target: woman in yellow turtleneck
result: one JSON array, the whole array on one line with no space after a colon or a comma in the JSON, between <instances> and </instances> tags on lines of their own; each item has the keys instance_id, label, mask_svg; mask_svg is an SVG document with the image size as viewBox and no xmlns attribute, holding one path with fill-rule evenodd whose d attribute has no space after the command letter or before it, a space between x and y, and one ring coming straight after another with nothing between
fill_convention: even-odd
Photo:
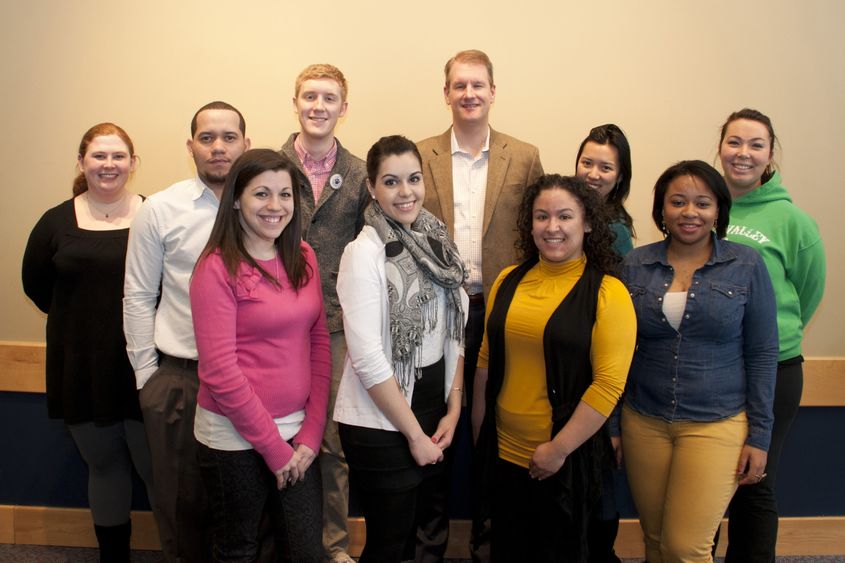
<instances>
[{"instance_id":1,"label":"woman in yellow turtleneck","mask_svg":"<svg viewBox=\"0 0 845 563\"><path fill-rule=\"evenodd\" d=\"M478 455L476 500L492 520L492 561L587 561L586 525L599 497L602 470L613 462L609 437L602 427L623 391L635 344L636 319L628 292L615 275L619 259L612 249L613 238L601 199L582 179L547 174L525 190L518 225L522 264L505 269L494 283L488 303L485 334L476 371L472 419Z\"/></svg>"}]
</instances>

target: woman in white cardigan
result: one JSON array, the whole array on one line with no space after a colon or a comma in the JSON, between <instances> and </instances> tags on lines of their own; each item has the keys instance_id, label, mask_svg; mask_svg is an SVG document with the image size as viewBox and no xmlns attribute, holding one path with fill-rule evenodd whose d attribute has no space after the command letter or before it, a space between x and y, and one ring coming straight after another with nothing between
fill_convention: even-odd
<instances>
[{"instance_id":1,"label":"woman in white cardigan","mask_svg":"<svg viewBox=\"0 0 845 563\"><path fill-rule=\"evenodd\" d=\"M462 286L465 268L442 222L422 208L425 194L420 156L413 142L397 135L380 139L367 153L368 188L373 200L365 212L365 226L357 238L346 247L340 265L337 289L342 308L348 352L334 410L349 467L351 484L359 490L367 531L366 543L360 561L396 562L414 558L416 526L432 517L433 498L444 495L448 484L443 452L451 444L460 413L463 381L463 336L468 300Z\"/></svg>"}]
</instances>

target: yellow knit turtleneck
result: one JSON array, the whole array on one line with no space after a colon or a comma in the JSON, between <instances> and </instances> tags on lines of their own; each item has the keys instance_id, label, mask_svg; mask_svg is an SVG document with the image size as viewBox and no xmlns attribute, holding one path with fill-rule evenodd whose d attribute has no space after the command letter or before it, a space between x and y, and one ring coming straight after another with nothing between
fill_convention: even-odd
<instances>
[{"instance_id":1,"label":"yellow knit turtleneck","mask_svg":"<svg viewBox=\"0 0 845 563\"><path fill-rule=\"evenodd\" d=\"M548 262L542 259L524 276L516 290L505 320L505 359L503 387L497 399L496 418L500 458L526 468L537 446L551 439L551 407L548 401L543 344L543 333L551 316L584 272L587 258L583 257L563 263ZM619 279L605 275L600 288L590 354L593 371L593 382L581 399L606 417L610 414L623 391L634 347L636 334L636 319L628 292ZM514 267L509 267L500 274L491 291L487 311L488 316L502 280ZM488 343L485 333L477 367L488 367Z\"/></svg>"}]
</instances>

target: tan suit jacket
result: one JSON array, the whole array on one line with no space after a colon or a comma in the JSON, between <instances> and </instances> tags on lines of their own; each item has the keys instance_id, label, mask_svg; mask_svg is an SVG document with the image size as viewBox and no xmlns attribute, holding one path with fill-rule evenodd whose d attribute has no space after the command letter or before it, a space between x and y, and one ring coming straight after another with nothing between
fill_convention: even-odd
<instances>
[{"instance_id":1,"label":"tan suit jacket","mask_svg":"<svg viewBox=\"0 0 845 563\"><path fill-rule=\"evenodd\" d=\"M517 217L524 189L542 175L543 171L537 147L490 129L489 156L482 239L482 279L486 298L494 281L502 269L516 262L515 242L517 238ZM454 205L452 175L451 128L443 134L423 140L417 144L423 160L423 170L426 193L424 207L447 224L450 236L454 236Z\"/></svg>"}]
</instances>

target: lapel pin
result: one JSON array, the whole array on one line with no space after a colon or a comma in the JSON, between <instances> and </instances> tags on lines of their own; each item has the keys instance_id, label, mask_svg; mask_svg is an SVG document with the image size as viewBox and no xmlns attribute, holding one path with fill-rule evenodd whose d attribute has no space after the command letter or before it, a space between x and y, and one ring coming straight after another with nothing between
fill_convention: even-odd
<instances>
[{"instance_id":1,"label":"lapel pin","mask_svg":"<svg viewBox=\"0 0 845 563\"><path fill-rule=\"evenodd\" d=\"M337 190L342 186L343 180L342 176L339 174L333 174L329 179L329 183L332 189Z\"/></svg>"}]
</instances>

